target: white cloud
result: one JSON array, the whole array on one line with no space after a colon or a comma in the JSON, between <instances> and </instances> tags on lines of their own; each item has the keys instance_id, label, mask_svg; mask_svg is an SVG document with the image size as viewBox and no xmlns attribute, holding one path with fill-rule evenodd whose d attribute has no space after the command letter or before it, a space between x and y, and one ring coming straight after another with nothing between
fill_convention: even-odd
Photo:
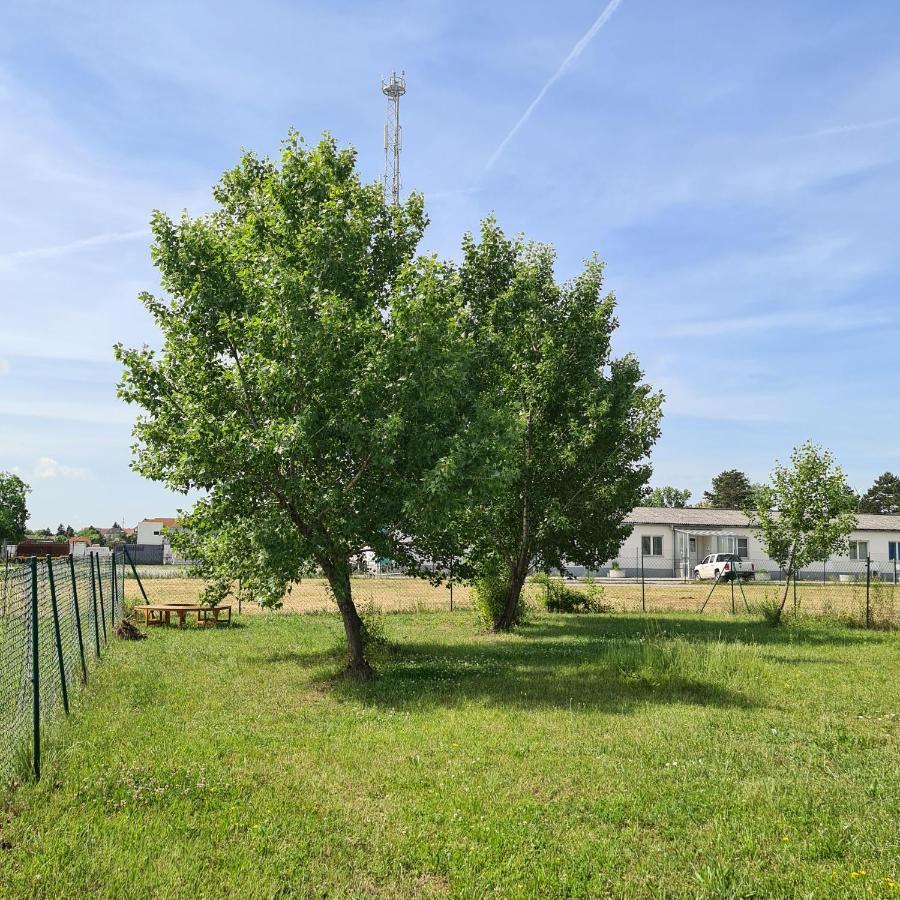
<instances>
[{"instance_id":1,"label":"white cloud","mask_svg":"<svg viewBox=\"0 0 900 900\"><path fill-rule=\"evenodd\" d=\"M83 480L89 477L89 472L85 469L67 466L49 457L40 457L35 464L33 472L35 478L42 479L70 479Z\"/></svg>"},{"instance_id":2,"label":"white cloud","mask_svg":"<svg viewBox=\"0 0 900 900\"><path fill-rule=\"evenodd\" d=\"M100 234L78 239L55 245L15 251L0 254L0 267L8 267L18 261L36 260L54 258L84 249L93 248L121 242L134 240L148 237L150 233L148 228L135 230Z\"/></svg>"},{"instance_id":3,"label":"white cloud","mask_svg":"<svg viewBox=\"0 0 900 900\"><path fill-rule=\"evenodd\" d=\"M111 401L107 403L84 402L75 398L68 400L43 400L20 399L8 397L0 397L0 416L9 417L21 417L31 419L43 419L111 426L131 424L136 417L124 404Z\"/></svg>"},{"instance_id":4,"label":"white cloud","mask_svg":"<svg viewBox=\"0 0 900 900\"><path fill-rule=\"evenodd\" d=\"M736 315L726 312L714 319L704 318L691 322L674 324L668 328L668 333L677 337L709 337L730 334L747 334L779 329L793 328L802 329L804 334L811 330L817 332L837 332L851 330L869 329L874 326L892 324L895 318L888 314L869 313L861 315L859 307L847 306L839 307L783 310L760 314Z\"/></svg>"},{"instance_id":5,"label":"white cloud","mask_svg":"<svg viewBox=\"0 0 900 900\"><path fill-rule=\"evenodd\" d=\"M693 382L682 376L663 375L649 380L665 394L664 410L666 414L711 421L732 422L743 424L757 424L791 421L793 396L788 388L775 391L750 390L744 382L734 382L720 376L714 380L700 378Z\"/></svg>"}]
</instances>

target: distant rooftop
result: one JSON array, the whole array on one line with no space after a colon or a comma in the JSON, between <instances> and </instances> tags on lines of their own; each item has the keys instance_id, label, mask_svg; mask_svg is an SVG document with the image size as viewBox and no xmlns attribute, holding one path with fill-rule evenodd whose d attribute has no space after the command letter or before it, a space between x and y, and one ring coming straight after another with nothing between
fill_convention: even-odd
<instances>
[{"instance_id":1,"label":"distant rooftop","mask_svg":"<svg viewBox=\"0 0 900 900\"><path fill-rule=\"evenodd\" d=\"M625 519L626 524L653 524L698 527L750 527L752 523L748 516L739 510L725 509L691 508L636 507ZM859 530L887 531L900 531L900 515L880 515L860 513L857 517Z\"/></svg>"}]
</instances>

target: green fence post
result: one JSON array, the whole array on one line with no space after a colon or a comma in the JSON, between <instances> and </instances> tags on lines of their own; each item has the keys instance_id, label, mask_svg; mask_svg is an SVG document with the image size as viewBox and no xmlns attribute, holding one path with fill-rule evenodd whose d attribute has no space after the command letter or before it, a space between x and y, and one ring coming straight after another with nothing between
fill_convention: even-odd
<instances>
[{"instance_id":1,"label":"green fence post","mask_svg":"<svg viewBox=\"0 0 900 900\"><path fill-rule=\"evenodd\" d=\"M99 558L99 554L93 554L96 561L97 581L99 597L101 618L103 626L103 634L104 644L108 644L107 626L106 621L102 581L102 572Z\"/></svg>"},{"instance_id":2,"label":"green fence post","mask_svg":"<svg viewBox=\"0 0 900 900\"><path fill-rule=\"evenodd\" d=\"M115 558L115 549L114 547L111 556L111 579L112 583L111 596L111 626L115 628L116 604L117 596L118 592L117 587L116 567Z\"/></svg>"},{"instance_id":3,"label":"green fence post","mask_svg":"<svg viewBox=\"0 0 900 900\"><path fill-rule=\"evenodd\" d=\"M31 599L31 632L32 672L31 676L33 691L33 767L36 781L40 779L41 759L40 734L40 694L39 661L38 618L38 594L37 561L36 557L32 556L30 561L31 569L32 594Z\"/></svg>"},{"instance_id":4,"label":"green fence post","mask_svg":"<svg viewBox=\"0 0 900 900\"><path fill-rule=\"evenodd\" d=\"M68 716L69 708L64 658L62 649L61 636L52 560L48 553L46 560L50 594L55 644L60 675L61 689L64 711Z\"/></svg>"},{"instance_id":5,"label":"green fence post","mask_svg":"<svg viewBox=\"0 0 900 900\"><path fill-rule=\"evenodd\" d=\"M643 548L641 548L640 561L641 588L642 600L642 611L646 613L645 583L644 564L644 557Z\"/></svg>"},{"instance_id":6,"label":"green fence post","mask_svg":"<svg viewBox=\"0 0 900 900\"><path fill-rule=\"evenodd\" d=\"M96 658L99 658L100 654L99 626L98 619L97 592L93 559L94 554L89 554L89 558L91 577L91 586L93 610L95 645Z\"/></svg>"},{"instance_id":7,"label":"green fence post","mask_svg":"<svg viewBox=\"0 0 900 900\"><path fill-rule=\"evenodd\" d=\"M85 656L77 588L77 584L74 559L70 554L69 561L75 621L75 626L82 672L82 677L83 683L87 684L87 670Z\"/></svg>"},{"instance_id":8,"label":"green fence post","mask_svg":"<svg viewBox=\"0 0 900 900\"><path fill-rule=\"evenodd\" d=\"M866 628L871 628L871 623L870 591L871 585L871 560L868 555L866 558Z\"/></svg>"},{"instance_id":9,"label":"green fence post","mask_svg":"<svg viewBox=\"0 0 900 900\"><path fill-rule=\"evenodd\" d=\"M144 600L145 604L149 604L149 600L133 560L129 551L127 545L123 545L124 554L130 565L133 574L138 584L139 588Z\"/></svg>"}]
</instances>

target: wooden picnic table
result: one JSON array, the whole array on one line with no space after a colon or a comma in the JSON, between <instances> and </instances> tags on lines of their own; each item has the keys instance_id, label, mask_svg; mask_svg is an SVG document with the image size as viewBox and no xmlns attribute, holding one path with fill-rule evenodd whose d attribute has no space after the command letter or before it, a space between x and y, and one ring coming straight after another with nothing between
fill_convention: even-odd
<instances>
[{"instance_id":1,"label":"wooden picnic table","mask_svg":"<svg viewBox=\"0 0 900 900\"><path fill-rule=\"evenodd\" d=\"M188 613L194 613L197 618L197 625L217 625L220 620L220 614L226 614L222 620L230 626L232 605L220 604L215 606L193 603L163 603L161 604L150 604L136 605L134 609L143 613L145 620L145 626L170 624L172 614L177 615L179 627L183 627Z\"/></svg>"}]
</instances>

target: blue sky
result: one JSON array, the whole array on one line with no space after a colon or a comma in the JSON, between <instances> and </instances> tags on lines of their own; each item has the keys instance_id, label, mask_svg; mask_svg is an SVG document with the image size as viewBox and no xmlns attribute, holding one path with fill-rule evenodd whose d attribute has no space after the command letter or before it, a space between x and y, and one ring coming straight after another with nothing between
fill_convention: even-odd
<instances>
[{"instance_id":1,"label":"blue sky","mask_svg":"<svg viewBox=\"0 0 900 900\"><path fill-rule=\"evenodd\" d=\"M560 277L570 276L595 249L607 262L607 282L619 299L618 351L632 350L667 397L662 437L654 453L655 482L691 488L697 501L714 473L734 466L761 480L791 448L809 437L833 449L857 489L886 469L900 470L900 417L897 413L900 257L900 5L888 2L668 2L649 0L547 4L534 2L247 3L95 2L4 3L0 27L0 469L16 469L32 484L32 524L105 524L173 513L185 501L129 471L131 411L116 399L112 343L155 343L155 333L136 295L159 284L148 258L147 223L151 209L207 211L211 186L245 146L273 154L290 125L313 140L325 129L358 148L360 171L371 180L381 175L384 108L378 79L394 68L407 70L408 92L402 105L404 187L424 192L432 222L423 247L456 257L461 235L493 209L505 230L556 244Z\"/></svg>"}]
</instances>

